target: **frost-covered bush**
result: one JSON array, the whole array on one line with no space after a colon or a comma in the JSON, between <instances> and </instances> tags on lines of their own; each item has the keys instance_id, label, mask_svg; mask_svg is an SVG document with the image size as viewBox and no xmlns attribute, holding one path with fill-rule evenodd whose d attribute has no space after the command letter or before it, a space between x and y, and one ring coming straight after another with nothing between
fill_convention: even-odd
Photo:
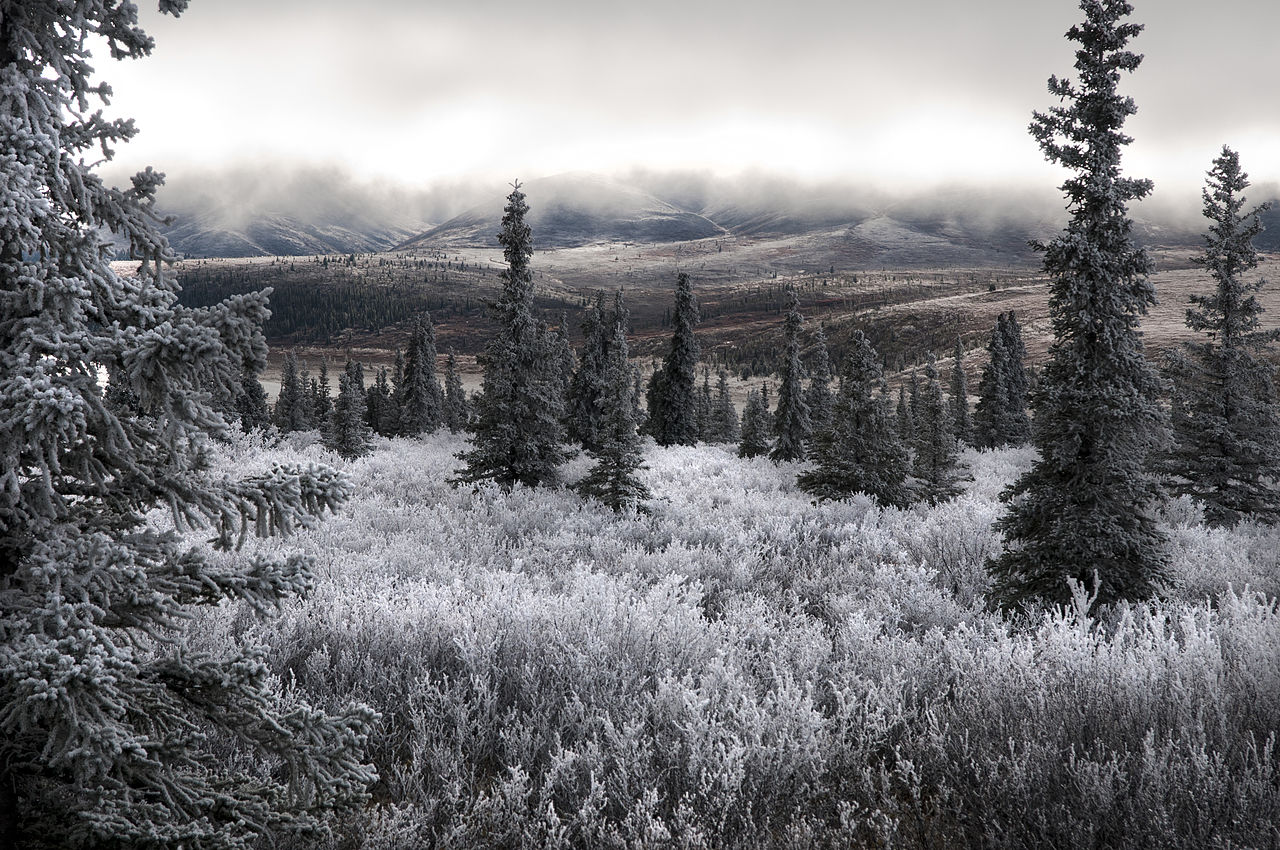
<instances>
[{"instance_id":1,"label":"frost-covered bush","mask_svg":"<svg viewBox=\"0 0 1280 850\"><path fill-rule=\"evenodd\" d=\"M323 705L364 700L385 718L370 750L381 777L372 809L350 824L346 842L365 847L887 847L1268 846L1280 839L1280 763L1273 737L1280 724L1280 611L1260 580L1276 559L1260 530L1208 531L1165 511L1186 580L1163 602L1111 611L1096 623L1068 611L1014 627L986 611L983 561L1001 545L990 524L1000 512L999 492L1034 459L1027 449L964 453L974 479L964 495L939 505L888 510L863 497L817 504L795 488L796 465L738 458L725 448L646 445L645 483L654 494L649 514L615 512L564 489L454 489L446 484L462 440L438 432L422 441L382 440L373 455L347 463L314 444L297 449L244 438L217 461L249 471L301 454L345 469L356 492L348 511L290 541L315 557L322 580L315 593L264 626L228 607L198 623L204 640L265 642L275 674ZM1233 552L1233 588L1199 577L1194 560ZM590 466L583 459L562 470L570 483Z\"/></svg>"}]
</instances>

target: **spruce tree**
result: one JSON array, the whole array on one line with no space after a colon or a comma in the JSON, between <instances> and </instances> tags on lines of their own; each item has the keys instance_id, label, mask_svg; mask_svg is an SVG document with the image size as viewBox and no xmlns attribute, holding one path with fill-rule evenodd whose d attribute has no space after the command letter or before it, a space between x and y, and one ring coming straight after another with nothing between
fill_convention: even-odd
<instances>
[{"instance_id":1,"label":"spruce tree","mask_svg":"<svg viewBox=\"0 0 1280 850\"><path fill-rule=\"evenodd\" d=\"M766 454L770 448L769 433L771 429L767 403L764 399L764 390L750 390L744 408L741 419L738 457L751 458Z\"/></svg>"},{"instance_id":2,"label":"spruce tree","mask_svg":"<svg viewBox=\"0 0 1280 850\"><path fill-rule=\"evenodd\" d=\"M853 332L843 370L829 429L815 435L810 458L815 467L800 474L797 481L800 488L820 499L841 499L862 491L885 505L904 506L913 499L908 478L910 460L908 452L896 433L888 407L879 357L861 330Z\"/></svg>"},{"instance_id":3,"label":"spruce tree","mask_svg":"<svg viewBox=\"0 0 1280 850\"><path fill-rule=\"evenodd\" d=\"M898 438L904 445L908 445L915 440L915 431L910 408L907 397L907 385L904 383L899 385L899 390L896 408L895 425Z\"/></svg>"},{"instance_id":4,"label":"spruce tree","mask_svg":"<svg viewBox=\"0 0 1280 850\"><path fill-rule=\"evenodd\" d=\"M781 372L778 404L773 421L773 432L776 438L769 457L775 462L803 460L812 429L809 407L805 399L803 387L804 369L800 357L800 333L802 320L797 294L793 289L790 293L788 310L784 323L784 347Z\"/></svg>"},{"instance_id":5,"label":"spruce tree","mask_svg":"<svg viewBox=\"0 0 1280 850\"><path fill-rule=\"evenodd\" d=\"M981 377L979 387L979 399L974 418L975 443L980 447L994 448L1025 443L1030 435L1030 422L1027 411L1028 380L1024 360L1025 352L1015 315L1010 312L1000 314L989 338L988 351L989 359Z\"/></svg>"},{"instance_id":6,"label":"spruce tree","mask_svg":"<svg viewBox=\"0 0 1280 850\"><path fill-rule=\"evenodd\" d=\"M466 467L459 471L454 483L474 483L490 479L506 487L518 482L530 487L555 482L558 466L569 456L563 444L564 390L561 363L552 356L553 348L533 315L532 234L525 217L529 209L517 180L507 198L499 241L509 267L502 271L503 290L492 311L498 323L498 330L488 342L483 355L484 378L479 396L475 400L476 420L471 449L459 455Z\"/></svg>"},{"instance_id":7,"label":"spruce tree","mask_svg":"<svg viewBox=\"0 0 1280 850\"><path fill-rule=\"evenodd\" d=\"M697 304L687 272L678 273L672 322L674 327L670 349L661 368L655 374L650 384L648 429L660 445L695 444L698 437L697 408L695 396L695 372L699 357L699 350L693 328L699 320Z\"/></svg>"},{"instance_id":8,"label":"spruce tree","mask_svg":"<svg viewBox=\"0 0 1280 850\"><path fill-rule=\"evenodd\" d=\"M597 462L578 486L579 491L619 511L628 507L638 507L651 496L647 488L635 475L643 466L641 443L636 427L632 405L632 379L626 335L626 314L619 289L616 299L604 373L605 388L597 403L601 414L598 445L587 452Z\"/></svg>"},{"instance_id":9,"label":"spruce tree","mask_svg":"<svg viewBox=\"0 0 1280 850\"><path fill-rule=\"evenodd\" d=\"M1002 608L1069 602L1068 578L1092 587L1097 576L1097 604L1152 597L1167 578L1163 538L1148 508L1161 492L1146 462L1166 434L1166 419L1158 400L1159 382L1144 357L1138 319L1155 300L1149 255L1133 243L1127 204L1150 193L1151 181L1124 177L1120 172L1121 150L1131 139L1122 132L1123 121L1137 110L1131 99L1117 93L1121 71L1134 71L1142 58L1124 48L1142 27L1121 21L1133 10L1124 0L1087 0L1081 4L1087 19L1066 35L1080 45L1075 57L1080 82L1050 78L1049 90L1065 104L1036 115L1030 129L1048 158L1075 172L1062 186L1072 215L1065 232L1047 245L1039 245L1051 281L1049 305L1053 339L1034 400L1033 441L1040 454L1036 462L1009 490L1009 510L997 525L1006 538L1006 551L987 565L994 579L993 598Z\"/></svg>"},{"instance_id":10,"label":"spruce tree","mask_svg":"<svg viewBox=\"0 0 1280 850\"><path fill-rule=\"evenodd\" d=\"M368 422L367 391L363 389L363 379L361 367L358 363L349 360L339 380L339 391L326 428L322 431L324 445L347 459L355 459L368 453L372 446L372 429Z\"/></svg>"},{"instance_id":11,"label":"spruce tree","mask_svg":"<svg viewBox=\"0 0 1280 850\"><path fill-rule=\"evenodd\" d=\"M442 389L436 375L436 364L437 354L434 329L428 312L424 311L415 320L404 361L402 387L399 396L399 433L410 436L434 432L442 423L444 402Z\"/></svg>"},{"instance_id":12,"label":"spruce tree","mask_svg":"<svg viewBox=\"0 0 1280 850\"><path fill-rule=\"evenodd\" d=\"M265 430L271 423L271 416L267 401L267 394L251 364L247 364L242 367L239 393L236 400L236 410L242 430L246 433L256 430Z\"/></svg>"},{"instance_id":13,"label":"spruce tree","mask_svg":"<svg viewBox=\"0 0 1280 850\"><path fill-rule=\"evenodd\" d=\"M289 834L316 837L327 810L362 803L375 774L358 755L373 713L357 707L328 716L294 692L284 705L259 647L238 641L207 653L193 651L183 627L202 606L245 603L246 610L269 610L312 586L313 566L304 556L236 553L245 534L285 532L343 503L349 492L341 476L327 468L282 466L235 481L235 471L208 468L210 440L230 436L233 426L212 406L209 386L231 396L245 372L265 369L267 294L246 292L202 309L182 307L154 207L162 176L147 168L124 191L107 186L91 165L135 133L132 121L108 119L93 107L110 91L93 73L91 47L119 58L147 56L153 46L130 2L24 0L0 6L0 376L0 692L0 847L251 847ZM135 275L121 277L111 268L108 229L142 262ZM164 0L161 11L178 15L186 2ZM103 368L125 405L97 380Z\"/></svg>"},{"instance_id":14,"label":"spruce tree","mask_svg":"<svg viewBox=\"0 0 1280 850\"><path fill-rule=\"evenodd\" d=\"M376 374L374 382L366 391L366 420L372 430L381 436L395 436L401 433L403 419L400 406L392 390L388 370L382 366Z\"/></svg>"},{"instance_id":15,"label":"spruce tree","mask_svg":"<svg viewBox=\"0 0 1280 850\"><path fill-rule=\"evenodd\" d=\"M464 388L457 370L456 357L452 351L447 355L444 393L443 418L443 423L453 434L467 428L469 420L468 404Z\"/></svg>"},{"instance_id":16,"label":"spruce tree","mask_svg":"<svg viewBox=\"0 0 1280 850\"><path fill-rule=\"evenodd\" d=\"M953 363L950 378L950 409L953 425L953 432L957 440L964 443L969 443L973 440L971 413L969 407L967 378L963 365L964 352L960 337L957 337L953 356Z\"/></svg>"},{"instance_id":17,"label":"spruce tree","mask_svg":"<svg viewBox=\"0 0 1280 850\"><path fill-rule=\"evenodd\" d=\"M319 422L326 422L331 411L333 402L327 368L327 360L322 359L316 384L317 390L313 403L314 414Z\"/></svg>"},{"instance_id":18,"label":"spruce tree","mask_svg":"<svg viewBox=\"0 0 1280 850\"><path fill-rule=\"evenodd\" d=\"M712 419L714 404L709 378L709 367L704 363L702 369L703 382L696 395L696 416L698 439L704 442L711 442Z\"/></svg>"},{"instance_id":19,"label":"spruce tree","mask_svg":"<svg viewBox=\"0 0 1280 850\"><path fill-rule=\"evenodd\" d=\"M920 391L920 414L917 423L917 436L915 446L914 468L920 495L934 503L948 499L960 493L956 436L949 406L945 403L937 370L935 356L930 353L925 372L925 380Z\"/></svg>"},{"instance_id":20,"label":"spruce tree","mask_svg":"<svg viewBox=\"0 0 1280 850\"><path fill-rule=\"evenodd\" d=\"M589 451L599 447L604 407L600 404L608 385L605 373L609 360L608 348L613 336L613 323L606 319L602 293L598 293L595 300L582 322L583 346L578 357L577 368L570 383L567 399L569 437L578 442Z\"/></svg>"},{"instance_id":21,"label":"spruce tree","mask_svg":"<svg viewBox=\"0 0 1280 850\"><path fill-rule=\"evenodd\" d=\"M1260 329L1260 314L1264 312L1255 295L1264 281L1244 279L1260 262L1252 241L1262 230L1260 216L1267 204L1243 214L1248 177L1241 169L1238 154L1226 146L1214 161L1203 192L1204 214L1210 221L1204 252L1195 259L1217 284L1210 295L1193 294L1186 316L1186 325L1206 339L1185 344L1171 359L1169 371L1174 387L1175 415L1173 419L1175 444L1170 465L1173 492L1189 495L1204 506L1206 520L1213 525L1232 525L1249 516L1274 523L1280 512L1280 422L1272 365L1261 357L1269 352L1280 331Z\"/></svg>"},{"instance_id":22,"label":"spruce tree","mask_svg":"<svg viewBox=\"0 0 1280 850\"><path fill-rule=\"evenodd\" d=\"M308 429L310 425L306 412L304 400L304 391L297 358L294 352L288 352L282 364L279 393L273 410L272 421L281 432L299 431Z\"/></svg>"},{"instance_id":23,"label":"spruce tree","mask_svg":"<svg viewBox=\"0 0 1280 850\"><path fill-rule=\"evenodd\" d=\"M810 412L811 426L811 434L824 430L829 426L834 399L830 387L832 372L824 329L820 326L815 336L814 351L810 373L810 383L805 395L805 400Z\"/></svg>"},{"instance_id":24,"label":"spruce tree","mask_svg":"<svg viewBox=\"0 0 1280 850\"><path fill-rule=\"evenodd\" d=\"M713 439L709 442L722 443L732 443L737 442L739 435L739 418L730 394L727 371L721 369L718 373L718 380L716 398L712 418Z\"/></svg>"}]
</instances>

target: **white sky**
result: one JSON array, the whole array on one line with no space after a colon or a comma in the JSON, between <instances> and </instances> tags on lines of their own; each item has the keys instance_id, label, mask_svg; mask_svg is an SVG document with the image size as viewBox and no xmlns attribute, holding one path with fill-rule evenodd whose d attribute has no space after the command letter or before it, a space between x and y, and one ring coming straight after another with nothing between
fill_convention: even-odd
<instances>
[{"instance_id":1,"label":"white sky","mask_svg":"<svg viewBox=\"0 0 1280 850\"><path fill-rule=\"evenodd\" d=\"M154 13L154 0L144 0L143 25L158 41L152 58L116 64L100 50L99 69L117 91L111 113L135 117L142 132L116 159L131 171L150 163L175 178L188 171L275 164L339 166L361 179L385 179L414 186L473 177L529 178L571 170L704 168L727 174L754 168L806 178L834 177L919 185L941 181L1042 184L1058 182L1026 130L1032 111L1055 105L1045 88L1049 74L1070 75L1074 48L1062 35L1082 14L1072 0L544 0L519 4L497 0L196 0L178 21ZM1158 188L1195 188L1224 142L1237 149L1255 184L1280 182L1279 1L1266 0L1138 0L1133 19L1148 28L1132 45L1147 60L1121 84L1140 106L1127 128L1136 140L1125 161L1128 174L1156 178Z\"/></svg>"}]
</instances>

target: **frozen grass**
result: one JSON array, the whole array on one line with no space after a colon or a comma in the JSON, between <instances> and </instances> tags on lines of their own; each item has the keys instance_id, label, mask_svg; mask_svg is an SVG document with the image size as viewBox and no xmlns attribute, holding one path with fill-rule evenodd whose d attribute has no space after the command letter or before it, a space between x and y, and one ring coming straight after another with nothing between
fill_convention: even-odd
<instances>
[{"instance_id":1,"label":"frozen grass","mask_svg":"<svg viewBox=\"0 0 1280 850\"><path fill-rule=\"evenodd\" d=\"M1096 622L1069 610L1013 627L984 610L984 560L1001 545L990 524L1000 514L999 491L1033 456L1026 450L966 454L975 479L966 495L937 506L884 511L865 499L815 505L794 487L795 467L737 458L717 447L648 449L650 513L618 515L564 490L453 489L446 484L462 441L439 435L420 441L383 441L372 456L347 464L304 439L282 448L243 440L218 460L241 471L300 456L347 468L357 495L344 512L280 545L313 554L321 577L314 593L265 623L229 607L196 621L192 642L212 651L232 640L263 642L283 683L324 704L363 699L384 715L371 752L383 777L363 818L341 825L335 847L1275 847L1280 819L1280 612L1277 608L1279 534L1272 528L1207 531L1186 502L1165 507L1178 581L1161 603L1109 611ZM579 459L565 473L580 476L587 464Z\"/></svg>"}]
</instances>

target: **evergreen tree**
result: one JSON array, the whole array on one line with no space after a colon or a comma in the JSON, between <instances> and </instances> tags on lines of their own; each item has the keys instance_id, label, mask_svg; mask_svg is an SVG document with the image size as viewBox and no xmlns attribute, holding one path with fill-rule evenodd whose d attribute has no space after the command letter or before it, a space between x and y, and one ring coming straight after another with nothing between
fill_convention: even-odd
<instances>
[{"instance_id":1,"label":"evergreen tree","mask_svg":"<svg viewBox=\"0 0 1280 850\"><path fill-rule=\"evenodd\" d=\"M699 350L693 328L699 320L697 304L688 274L682 272L678 274L672 323L674 328L670 350L661 368L655 373L649 387L649 431L660 445L695 444L698 437L697 411L695 396L695 371L699 357Z\"/></svg>"},{"instance_id":2,"label":"evergreen tree","mask_svg":"<svg viewBox=\"0 0 1280 850\"><path fill-rule=\"evenodd\" d=\"M1259 278L1247 282L1243 277L1259 264L1253 240L1262 230L1260 216L1267 204L1242 214L1249 180L1240 167L1238 154L1226 146L1214 161L1203 192L1204 214L1211 222L1204 252L1195 259L1217 284L1212 294L1190 296L1194 308L1187 310L1186 325L1207 339L1186 344L1171 359L1169 373L1174 385L1174 448L1172 455L1173 491L1189 495L1204 505L1206 521L1214 525L1232 525L1251 515L1273 523L1280 512L1280 419L1271 364L1259 358L1270 350L1280 331L1260 329L1261 306L1254 295L1264 282Z\"/></svg>"},{"instance_id":3,"label":"evergreen tree","mask_svg":"<svg viewBox=\"0 0 1280 850\"><path fill-rule=\"evenodd\" d=\"M805 399L803 389L804 369L800 359L800 332L802 320L797 294L793 289L790 293L788 310L784 323L784 346L778 404L773 423L773 432L776 438L769 457L775 462L804 460L805 448L810 438L812 427L809 407Z\"/></svg>"},{"instance_id":4,"label":"evergreen tree","mask_svg":"<svg viewBox=\"0 0 1280 850\"><path fill-rule=\"evenodd\" d=\"M920 411L915 448L914 468L922 496L934 504L960 494L957 449L954 425L948 405L944 401L934 355L930 353L925 372L925 381L920 391Z\"/></svg>"},{"instance_id":5,"label":"evergreen tree","mask_svg":"<svg viewBox=\"0 0 1280 850\"><path fill-rule=\"evenodd\" d=\"M312 386L312 381L306 361L300 361L297 371L297 379L300 390L300 418L303 425L299 430L309 430L316 427L317 421L314 414Z\"/></svg>"},{"instance_id":6,"label":"evergreen tree","mask_svg":"<svg viewBox=\"0 0 1280 850\"><path fill-rule=\"evenodd\" d=\"M912 443L915 438L915 430L910 408L907 398L907 385L904 383L899 386L899 390L896 408L895 424L898 437L904 445Z\"/></svg>"},{"instance_id":7,"label":"evergreen tree","mask_svg":"<svg viewBox=\"0 0 1280 850\"><path fill-rule=\"evenodd\" d=\"M457 368L455 355L450 351L446 363L446 375L444 391L443 423L453 434L463 430L468 426L469 418L468 401Z\"/></svg>"},{"instance_id":8,"label":"evergreen tree","mask_svg":"<svg viewBox=\"0 0 1280 850\"><path fill-rule=\"evenodd\" d=\"M1030 422L1027 411L1028 380L1024 362L1025 351L1016 319L1013 312L1000 314L990 336L988 348L989 360L979 383L979 399L974 418L975 443L980 447L992 448L1025 443L1030 435Z\"/></svg>"},{"instance_id":9,"label":"evergreen tree","mask_svg":"<svg viewBox=\"0 0 1280 850\"><path fill-rule=\"evenodd\" d=\"M333 402L327 368L327 360L322 360L319 371L318 379L316 383L317 391L313 400L313 408L314 414L319 422L326 422L331 411Z\"/></svg>"},{"instance_id":10,"label":"evergreen tree","mask_svg":"<svg viewBox=\"0 0 1280 850\"><path fill-rule=\"evenodd\" d=\"M602 408L599 402L604 393L605 378L604 374L607 364L607 347L612 335L612 329L608 327L604 317L603 292L597 292L595 300L582 321L583 346L579 353L577 367L571 380L566 402L568 417L567 430L569 437L589 450L598 446L599 422Z\"/></svg>"},{"instance_id":11,"label":"evergreen tree","mask_svg":"<svg viewBox=\"0 0 1280 850\"><path fill-rule=\"evenodd\" d=\"M749 458L767 454L770 448L769 434L770 428L768 405L764 397L766 391L763 387L760 391L750 390L742 413L738 457Z\"/></svg>"},{"instance_id":12,"label":"evergreen tree","mask_svg":"<svg viewBox=\"0 0 1280 850\"><path fill-rule=\"evenodd\" d=\"M1133 243L1127 204L1150 193L1151 181L1120 176L1121 150L1131 139L1122 133L1123 120L1137 110L1132 101L1116 92L1121 71L1133 71L1142 58L1124 48L1142 27L1121 20L1133 10L1124 0L1087 0L1081 4L1087 19L1066 34L1081 45L1075 56L1080 82L1050 78L1049 89L1065 104L1036 115L1030 129L1048 158L1075 172L1062 186L1072 214L1065 233L1040 249L1051 281L1049 303L1053 340L1036 395L1032 436L1040 457L1009 491L1010 507L997 526L1005 535L1006 551L987 565L994 579L994 600L1007 609L1037 603L1066 604L1071 598L1067 578L1091 587L1097 577L1097 604L1151 597L1167 578L1162 536L1148 508L1161 491L1147 468L1148 455L1165 437L1167 420L1158 402L1159 382L1144 357L1138 319L1155 300L1149 255Z\"/></svg>"},{"instance_id":13,"label":"evergreen tree","mask_svg":"<svg viewBox=\"0 0 1280 850\"><path fill-rule=\"evenodd\" d=\"M829 354L827 349L825 332L820 325L815 337L815 346L810 373L810 383L804 398L809 409L812 429L811 438L813 433L824 430L829 426L834 400L830 387L832 373Z\"/></svg>"},{"instance_id":14,"label":"evergreen tree","mask_svg":"<svg viewBox=\"0 0 1280 850\"><path fill-rule=\"evenodd\" d=\"M271 423L271 416L267 401L267 395L251 363L243 365L241 370L240 391L237 396L236 409L242 430L246 433L256 430L265 430Z\"/></svg>"},{"instance_id":15,"label":"evergreen tree","mask_svg":"<svg viewBox=\"0 0 1280 850\"><path fill-rule=\"evenodd\" d=\"M964 352L960 338L957 336L953 358L953 364L950 379L950 411L952 418L954 435L958 441L968 443L973 439L971 415L969 407L967 377L963 367Z\"/></svg>"},{"instance_id":16,"label":"evergreen tree","mask_svg":"<svg viewBox=\"0 0 1280 850\"><path fill-rule=\"evenodd\" d=\"M739 418L730 394L727 371L721 369L718 374L718 380L716 396L712 419L712 439L708 442L723 443L733 443L739 440Z\"/></svg>"},{"instance_id":17,"label":"evergreen tree","mask_svg":"<svg viewBox=\"0 0 1280 850\"><path fill-rule=\"evenodd\" d=\"M289 352L282 364L279 393L274 407L272 419L275 425L283 432L307 430L310 426L306 412L304 401L304 388L302 383L297 359L295 353Z\"/></svg>"},{"instance_id":18,"label":"evergreen tree","mask_svg":"<svg viewBox=\"0 0 1280 850\"><path fill-rule=\"evenodd\" d=\"M346 459L354 459L369 453L372 446L372 429L368 423L367 402L367 393L363 386L362 368L359 364L349 360L339 380L339 392L327 425L323 432L323 444Z\"/></svg>"},{"instance_id":19,"label":"evergreen tree","mask_svg":"<svg viewBox=\"0 0 1280 850\"><path fill-rule=\"evenodd\" d=\"M381 436L394 436L400 433L403 420L401 409L392 391L388 371L385 367L381 367L376 374L374 382L366 391L366 420L372 430Z\"/></svg>"},{"instance_id":20,"label":"evergreen tree","mask_svg":"<svg viewBox=\"0 0 1280 850\"><path fill-rule=\"evenodd\" d=\"M207 465L211 439L231 436L233 426L211 404L210 386L231 397L245 372L266 368L267 292L246 293L200 309L181 306L168 266L175 258L156 226L155 200L162 176L148 168L124 191L107 186L91 165L135 133L132 121L107 119L93 107L109 90L93 72L89 47L106 48L114 58L146 56L153 46L130 2L23 0L0 4L0 474L0 784L0 847L249 847L266 834L316 836L327 810L362 803L375 774L358 756L373 713L356 707L328 717L294 692L283 705L261 650L241 643L195 653L182 629L198 607L243 602L251 609L268 610L313 585L312 565L303 555L237 554L237 545L249 532L281 533L344 502L349 490L332 469L280 467L236 481ZM112 270L109 229L143 262L135 275L123 278ZM109 399L96 377L103 367L126 405ZM165 0L160 11L178 14L186 2ZM203 541L173 530L207 529Z\"/></svg>"},{"instance_id":21,"label":"evergreen tree","mask_svg":"<svg viewBox=\"0 0 1280 850\"><path fill-rule=\"evenodd\" d=\"M402 389L399 395L399 433L411 436L433 432L441 425L443 418L443 393L436 375L436 364L437 354L434 330L429 313L423 311L415 321L404 362Z\"/></svg>"},{"instance_id":22,"label":"evergreen tree","mask_svg":"<svg viewBox=\"0 0 1280 850\"><path fill-rule=\"evenodd\" d=\"M455 480L456 484L492 480L507 487L518 482L530 487L553 482L559 465L569 456L563 444L564 388L560 362L549 356L551 347L532 313L533 276L529 263L533 252L531 232L524 218L529 209L517 180L508 196L499 240L509 267L502 272L503 292L492 309L500 327L487 344L483 357L484 377L479 397L475 400L476 420L471 449L460 456L466 465Z\"/></svg>"},{"instance_id":23,"label":"evergreen tree","mask_svg":"<svg viewBox=\"0 0 1280 850\"><path fill-rule=\"evenodd\" d=\"M797 481L800 488L820 499L840 499L862 491L885 505L900 506L908 504L912 496L908 479L909 455L893 426L884 392L884 379L878 355L862 332L858 329L853 335L844 365L830 429L815 435L810 456L815 468L799 474Z\"/></svg>"},{"instance_id":24,"label":"evergreen tree","mask_svg":"<svg viewBox=\"0 0 1280 850\"><path fill-rule=\"evenodd\" d=\"M703 363L703 382L696 395L696 417L698 436L702 442L711 442L712 418L714 405L709 378L709 367Z\"/></svg>"},{"instance_id":25,"label":"evergreen tree","mask_svg":"<svg viewBox=\"0 0 1280 850\"><path fill-rule=\"evenodd\" d=\"M919 427L920 407L920 389L918 372L914 367L910 373L909 392L909 408L912 425L912 434L903 438L908 445L914 445Z\"/></svg>"},{"instance_id":26,"label":"evergreen tree","mask_svg":"<svg viewBox=\"0 0 1280 850\"><path fill-rule=\"evenodd\" d=\"M634 418L641 433L647 433L648 415L641 403L643 396L641 374L639 366L633 364L632 369L633 380L632 401Z\"/></svg>"},{"instance_id":27,"label":"evergreen tree","mask_svg":"<svg viewBox=\"0 0 1280 850\"><path fill-rule=\"evenodd\" d=\"M622 306L622 295L619 289L616 299L604 373L606 389L597 401L602 413L598 447L587 451L597 463L577 486L581 493L598 499L616 510L639 505L650 496L648 489L635 475L644 465L640 439L635 424L632 403L632 379L626 335L626 314Z\"/></svg>"}]
</instances>

